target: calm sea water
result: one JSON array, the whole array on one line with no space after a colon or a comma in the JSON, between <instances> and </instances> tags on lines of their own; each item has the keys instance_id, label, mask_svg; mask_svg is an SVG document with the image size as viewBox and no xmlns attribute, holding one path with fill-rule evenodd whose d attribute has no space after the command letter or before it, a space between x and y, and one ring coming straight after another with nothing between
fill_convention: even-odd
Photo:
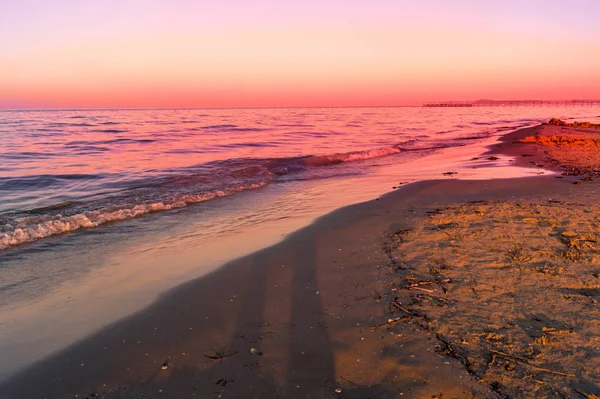
<instances>
[{"instance_id":1,"label":"calm sea water","mask_svg":"<svg viewBox=\"0 0 600 399\"><path fill-rule=\"evenodd\" d=\"M416 108L360 108L356 109L239 109L213 110L197 109L0 111L0 251L25 243L76 230L92 228L111 222L129 219L233 195L240 192L293 181L369 173L368 165L357 166L362 160L380 157L427 156L433 150L446 147L463 146L501 131L533 124L553 116L574 117L590 114L591 109L511 108L432 109Z\"/></svg>"},{"instance_id":2,"label":"calm sea water","mask_svg":"<svg viewBox=\"0 0 600 399\"><path fill-rule=\"evenodd\" d=\"M158 295L182 283L215 270L229 260L273 244L287 234L338 207L377 197L403 182L434 178L489 178L537 175L541 170L512 167L509 159L490 160L479 155L504 132L554 118L600 121L600 108L469 108L243 109L213 110L196 109L0 111L0 359L0 380L33 363L150 304ZM460 172L454 176L441 175L450 169Z\"/></svg>"}]
</instances>

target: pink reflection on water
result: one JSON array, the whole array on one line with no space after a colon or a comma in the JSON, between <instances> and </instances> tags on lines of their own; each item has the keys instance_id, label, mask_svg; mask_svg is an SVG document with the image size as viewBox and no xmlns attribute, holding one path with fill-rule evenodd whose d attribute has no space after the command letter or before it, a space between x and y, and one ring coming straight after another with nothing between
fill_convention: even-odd
<instances>
[{"instance_id":1,"label":"pink reflection on water","mask_svg":"<svg viewBox=\"0 0 600 399\"><path fill-rule=\"evenodd\" d=\"M431 140L447 140L488 132L498 127L519 120L561 115L572 115L579 110L519 109L428 110L420 108L358 108L354 109L242 109L220 110L91 110L27 112L4 112L0 114L6 132L0 139L2 152L3 176L15 176L48 174L159 173L164 170L235 158L274 158L334 154L389 146L412 140L416 143Z\"/></svg>"}]
</instances>

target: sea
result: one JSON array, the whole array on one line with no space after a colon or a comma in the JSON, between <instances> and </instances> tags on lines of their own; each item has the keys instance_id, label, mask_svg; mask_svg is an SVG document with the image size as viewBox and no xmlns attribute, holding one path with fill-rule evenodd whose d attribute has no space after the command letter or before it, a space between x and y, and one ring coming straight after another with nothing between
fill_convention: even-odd
<instances>
[{"instance_id":1,"label":"sea","mask_svg":"<svg viewBox=\"0 0 600 399\"><path fill-rule=\"evenodd\" d=\"M0 110L0 360L0 381L15 372L144 307L178 285L216 270L228 261L273 244L320 217L340 207L372 199L416 181L431 179L492 179L552 174L544 169L515 167L509 157L485 157L485 151L505 133L555 118L600 122L600 107L537 107L422 108L418 107L370 108L153 109Z\"/></svg>"}]
</instances>

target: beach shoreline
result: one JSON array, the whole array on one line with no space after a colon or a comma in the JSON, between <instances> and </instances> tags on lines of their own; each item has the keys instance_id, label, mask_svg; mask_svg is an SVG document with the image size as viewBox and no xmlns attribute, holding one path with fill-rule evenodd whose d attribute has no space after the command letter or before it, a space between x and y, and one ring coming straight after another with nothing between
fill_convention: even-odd
<instances>
[{"instance_id":1,"label":"beach shoreline","mask_svg":"<svg viewBox=\"0 0 600 399\"><path fill-rule=\"evenodd\" d=\"M210 274L169 291L148 308L120 321L15 375L0 386L1 398L46 397L50 398L77 397L127 398L132 397L270 397L293 398L315 397L378 398L397 397L401 393L407 397L502 397L504 390L491 383L481 383L478 374L467 367L461 356L452 356L452 347L439 348L442 341L429 321L418 318L401 319L389 309L399 288L394 263L396 247L389 247L390 237L430 218L432 211L453 208L476 201L544 203L559 207L572 196L588 205L593 203L599 187L594 180L577 185L579 176L549 176L495 180L437 180L414 183L372 201L342 208L289 236L281 243L231 262ZM546 150L533 145L513 143L540 131L538 126L509 134L489 152L513 156L521 166L550 165L561 171L560 163L548 161ZM595 395L590 386L581 386L582 392Z\"/></svg>"}]
</instances>

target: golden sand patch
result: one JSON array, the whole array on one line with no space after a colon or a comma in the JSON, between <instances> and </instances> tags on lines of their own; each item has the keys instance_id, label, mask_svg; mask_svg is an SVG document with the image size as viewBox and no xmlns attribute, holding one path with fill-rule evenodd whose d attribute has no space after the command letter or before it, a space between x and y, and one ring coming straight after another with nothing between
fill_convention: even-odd
<instances>
[{"instance_id":1,"label":"golden sand patch","mask_svg":"<svg viewBox=\"0 0 600 399\"><path fill-rule=\"evenodd\" d=\"M520 141L523 143L534 143L546 146L561 146L573 148L576 147L591 147L595 148L600 146L600 139L594 138L580 138L568 136L559 136L553 135L551 136L529 136Z\"/></svg>"},{"instance_id":2,"label":"golden sand patch","mask_svg":"<svg viewBox=\"0 0 600 399\"><path fill-rule=\"evenodd\" d=\"M596 129L600 128L600 124L595 124L588 122L576 122L568 123L557 118L552 118L548 123L544 123L547 125L551 125L567 127L581 128L588 129L593 128L591 129Z\"/></svg>"},{"instance_id":3,"label":"golden sand patch","mask_svg":"<svg viewBox=\"0 0 600 399\"><path fill-rule=\"evenodd\" d=\"M553 119L537 128L534 135L524 137L518 142L536 145L542 148L546 157L545 162L558 167L564 171L562 175L575 176L580 176L582 180L592 180L600 176L600 129L600 125L587 122L579 122L567 123L557 119Z\"/></svg>"},{"instance_id":4,"label":"golden sand patch","mask_svg":"<svg viewBox=\"0 0 600 399\"><path fill-rule=\"evenodd\" d=\"M420 319L437 336L439 352L458 358L474 376L504 397L536 398L541 397L576 397L600 393L600 244L600 213L583 206L556 202L540 203L476 202L460 206L432 211L408 229L399 230L386 239L385 246L390 262L396 271L393 286L390 310L407 320Z\"/></svg>"}]
</instances>

